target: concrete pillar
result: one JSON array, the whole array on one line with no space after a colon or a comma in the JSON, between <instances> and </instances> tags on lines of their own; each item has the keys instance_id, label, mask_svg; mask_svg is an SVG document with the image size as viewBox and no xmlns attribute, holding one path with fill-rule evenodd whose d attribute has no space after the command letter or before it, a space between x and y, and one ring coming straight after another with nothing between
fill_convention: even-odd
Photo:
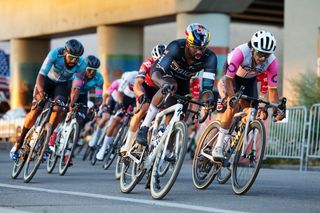
<instances>
[{"instance_id":1,"label":"concrete pillar","mask_svg":"<svg viewBox=\"0 0 320 213\"><path fill-rule=\"evenodd\" d=\"M32 98L32 94L36 79L36 77L39 72L41 66L46 56L49 51L50 45L50 41L48 40L17 39L12 39L10 43L10 54L10 65L11 69L10 84L10 89L11 93L10 98L11 108L21 107L25 107L28 109L31 105Z\"/></svg>"},{"instance_id":2,"label":"concrete pillar","mask_svg":"<svg viewBox=\"0 0 320 213\"><path fill-rule=\"evenodd\" d=\"M115 26L98 26L97 30L98 42L98 54L102 62L101 67L101 71L104 77L106 83L105 83L104 87L106 87L114 80L120 77L123 72L127 71L138 70L142 62L143 50L143 27Z\"/></svg>"},{"instance_id":3,"label":"concrete pillar","mask_svg":"<svg viewBox=\"0 0 320 213\"><path fill-rule=\"evenodd\" d=\"M230 26L230 18L228 15L220 13L195 14L190 14L182 13L177 15L177 20L176 18L177 26L177 34L178 38L185 38L185 30L187 26L191 23L199 23L204 25L211 33L211 40L209 44L209 48L213 50L217 56L218 60L218 76L220 76L222 72L222 68L227 59L227 55L229 50L229 41L230 37L229 35L230 29L229 24Z\"/></svg>"}]
</instances>

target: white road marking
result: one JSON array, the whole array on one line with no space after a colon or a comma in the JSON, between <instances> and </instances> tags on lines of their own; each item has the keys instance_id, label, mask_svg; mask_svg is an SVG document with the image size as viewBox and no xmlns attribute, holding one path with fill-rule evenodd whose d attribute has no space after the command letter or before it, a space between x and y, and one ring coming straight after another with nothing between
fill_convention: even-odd
<instances>
[{"instance_id":1,"label":"white road marking","mask_svg":"<svg viewBox=\"0 0 320 213\"><path fill-rule=\"evenodd\" d=\"M113 196L97 194L81 192L71 191L58 190L41 188L17 185L3 184L0 183L0 187L11 188L16 189L27 190L50 193L59 194L78 196L84 197L97 198L109 200L123 201L128 202L137 203L156 206L170 207L175 208L193 210L207 212L229 213L242 213L244 212L222 209L210 207L200 206L185 204L170 202L164 201L150 200L131 198L127 198L123 197Z\"/></svg>"}]
</instances>

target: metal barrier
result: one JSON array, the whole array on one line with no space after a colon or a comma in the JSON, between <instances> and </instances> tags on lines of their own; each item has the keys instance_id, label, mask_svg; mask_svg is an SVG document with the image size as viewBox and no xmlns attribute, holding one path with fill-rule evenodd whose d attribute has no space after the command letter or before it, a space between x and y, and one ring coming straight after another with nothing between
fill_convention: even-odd
<instances>
[{"instance_id":1,"label":"metal barrier","mask_svg":"<svg viewBox=\"0 0 320 213\"><path fill-rule=\"evenodd\" d=\"M304 147L306 135L307 121L307 108L304 106L299 106L295 107L288 107L286 117L283 121L277 122L271 122L272 116L269 116L267 131L267 148L266 155L267 157L276 158L295 159L300 160L300 171L302 171L304 154Z\"/></svg>"},{"instance_id":2,"label":"metal barrier","mask_svg":"<svg viewBox=\"0 0 320 213\"><path fill-rule=\"evenodd\" d=\"M19 135L19 128L21 131L24 122L24 118L15 118L17 119L1 120L0 121L0 141L3 142L14 142L16 139L18 133Z\"/></svg>"},{"instance_id":3,"label":"metal barrier","mask_svg":"<svg viewBox=\"0 0 320 213\"><path fill-rule=\"evenodd\" d=\"M308 162L309 158L314 158L312 159L320 158L320 104L313 104L310 110L309 121L309 126L307 144L306 161L306 165L305 170L307 170L308 166Z\"/></svg>"}]
</instances>

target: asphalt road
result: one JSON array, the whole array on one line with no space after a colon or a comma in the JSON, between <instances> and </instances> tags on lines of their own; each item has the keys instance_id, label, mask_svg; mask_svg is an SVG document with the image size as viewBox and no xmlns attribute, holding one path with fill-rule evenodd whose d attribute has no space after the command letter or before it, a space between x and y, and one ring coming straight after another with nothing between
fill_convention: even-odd
<instances>
[{"instance_id":1,"label":"asphalt road","mask_svg":"<svg viewBox=\"0 0 320 213\"><path fill-rule=\"evenodd\" d=\"M174 186L165 198L160 201L152 200L149 191L144 189L145 179L129 194L120 193L119 183L114 177L114 166L107 171L103 170L100 163L92 167L88 161L84 162L78 158L74 159L74 165L70 167L65 176L59 176L56 169L52 175L47 173L43 164L33 179L30 183L24 183L21 176L15 180L11 179L11 170L13 164L8 155L8 150L0 150L0 212L75 212L79 213L116 212L189 212L260 212L264 213L289 212L320 212L320 172L300 172L296 170L274 169L262 169L255 183L247 194L240 196L234 194L230 181L223 185L219 185L215 180L206 190L198 190L193 186L191 174L191 160L186 161Z\"/></svg>"}]
</instances>

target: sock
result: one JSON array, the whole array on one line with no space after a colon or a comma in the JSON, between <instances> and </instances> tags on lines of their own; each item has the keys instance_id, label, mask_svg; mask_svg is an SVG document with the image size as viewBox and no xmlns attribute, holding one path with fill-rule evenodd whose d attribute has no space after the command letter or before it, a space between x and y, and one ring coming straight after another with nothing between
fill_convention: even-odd
<instances>
[{"instance_id":1,"label":"sock","mask_svg":"<svg viewBox=\"0 0 320 213\"><path fill-rule=\"evenodd\" d=\"M159 109L152 104L150 104L147 114L142 124L140 125L143 126L150 127L152 121L155 117L156 115L159 111Z\"/></svg>"},{"instance_id":2,"label":"sock","mask_svg":"<svg viewBox=\"0 0 320 213\"><path fill-rule=\"evenodd\" d=\"M130 147L131 147L133 140L134 136L135 138L136 132L132 132L129 128L127 139L125 145L124 144L124 149L128 150L129 148Z\"/></svg>"},{"instance_id":3,"label":"sock","mask_svg":"<svg viewBox=\"0 0 320 213\"><path fill-rule=\"evenodd\" d=\"M220 128L219 134L217 139L217 143L216 143L215 147L223 147L224 145L224 141L225 137L228 132L228 130L226 129Z\"/></svg>"},{"instance_id":4,"label":"sock","mask_svg":"<svg viewBox=\"0 0 320 213\"><path fill-rule=\"evenodd\" d=\"M91 141L90 139L89 146L91 147L95 146L95 145L97 141L100 137L102 132L102 129L98 127L97 128L93 135Z\"/></svg>"}]
</instances>

